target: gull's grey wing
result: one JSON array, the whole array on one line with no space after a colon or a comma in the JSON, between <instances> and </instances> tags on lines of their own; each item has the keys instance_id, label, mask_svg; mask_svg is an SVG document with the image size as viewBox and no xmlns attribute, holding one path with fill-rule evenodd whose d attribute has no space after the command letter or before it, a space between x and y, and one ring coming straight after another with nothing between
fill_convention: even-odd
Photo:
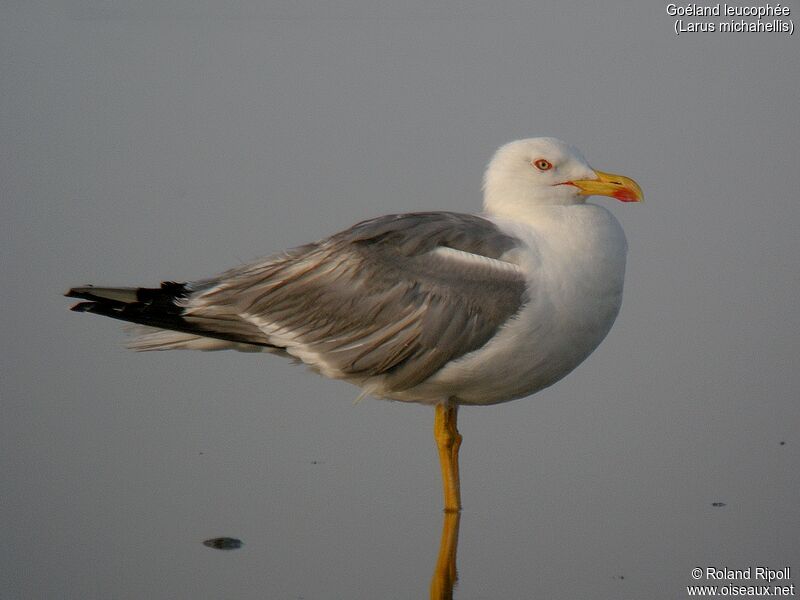
<instances>
[{"instance_id":1,"label":"gull's grey wing","mask_svg":"<svg viewBox=\"0 0 800 600\"><path fill-rule=\"evenodd\" d=\"M188 285L191 292L182 302L182 320L206 329L231 327L236 333L235 341L279 348L328 376L361 382L381 375L383 390L405 390L425 380L448 362L481 347L525 302L525 280L518 266L501 259L518 245L518 240L501 232L492 222L476 216L444 212L384 216L364 222L320 242L228 271L218 278ZM259 332L248 337L247 330Z\"/></svg>"}]
</instances>

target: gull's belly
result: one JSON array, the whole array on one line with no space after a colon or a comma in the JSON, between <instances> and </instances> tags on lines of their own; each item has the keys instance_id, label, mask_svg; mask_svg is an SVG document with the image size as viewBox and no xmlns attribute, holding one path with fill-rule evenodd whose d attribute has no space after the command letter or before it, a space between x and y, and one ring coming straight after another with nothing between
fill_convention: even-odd
<instances>
[{"instance_id":1,"label":"gull's belly","mask_svg":"<svg viewBox=\"0 0 800 600\"><path fill-rule=\"evenodd\" d=\"M533 301L486 346L443 369L431 382L439 381L452 389L451 395L463 404L493 404L507 401L534 393L560 380L581 363L602 341L610 329L619 310L621 293L608 297L601 308L595 303L583 302L581 297L559 297L566 303L572 302L573 308L570 314L563 313L554 306L551 298L543 302Z\"/></svg>"},{"instance_id":2,"label":"gull's belly","mask_svg":"<svg viewBox=\"0 0 800 600\"><path fill-rule=\"evenodd\" d=\"M452 397L462 404L482 405L500 403L531 394L557 382L581 363L602 341L610 329L619 310L621 301L622 283L620 278L618 286L601 285L594 289L585 285L560 285L548 291L540 290L514 319L510 320L488 344L448 365L427 381L408 392L424 401L433 402Z\"/></svg>"}]
</instances>

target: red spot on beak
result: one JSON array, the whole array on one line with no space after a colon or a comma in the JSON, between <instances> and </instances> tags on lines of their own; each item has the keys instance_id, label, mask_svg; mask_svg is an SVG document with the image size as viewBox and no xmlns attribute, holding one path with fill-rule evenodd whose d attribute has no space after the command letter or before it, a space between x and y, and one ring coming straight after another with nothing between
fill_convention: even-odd
<instances>
[{"instance_id":1,"label":"red spot on beak","mask_svg":"<svg viewBox=\"0 0 800 600\"><path fill-rule=\"evenodd\" d=\"M634 191L627 188L623 187L613 193L613 197L623 202L636 202L639 200Z\"/></svg>"}]
</instances>

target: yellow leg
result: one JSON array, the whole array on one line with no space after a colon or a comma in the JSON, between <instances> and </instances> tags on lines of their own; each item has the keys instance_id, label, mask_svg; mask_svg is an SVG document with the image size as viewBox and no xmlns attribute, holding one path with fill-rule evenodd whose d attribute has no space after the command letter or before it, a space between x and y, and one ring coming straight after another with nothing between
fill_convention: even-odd
<instances>
[{"instance_id":1,"label":"yellow leg","mask_svg":"<svg viewBox=\"0 0 800 600\"><path fill-rule=\"evenodd\" d=\"M439 551L435 568L430 586L430 600L453 600L453 588L457 579L456 560L460 516L460 512L446 512L443 516L443 523Z\"/></svg>"},{"instance_id":2,"label":"yellow leg","mask_svg":"<svg viewBox=\"0 0 800 600\"><path fill-rule=\"evenodd\" d=\"M440 404L435 407L434 437L437 443L443 482L444 498L444 511L449 512L457 512L461 510L459 470L458 463L458 454L462 439L457 429L457 404Z\"/></svg>"}]
</instances>

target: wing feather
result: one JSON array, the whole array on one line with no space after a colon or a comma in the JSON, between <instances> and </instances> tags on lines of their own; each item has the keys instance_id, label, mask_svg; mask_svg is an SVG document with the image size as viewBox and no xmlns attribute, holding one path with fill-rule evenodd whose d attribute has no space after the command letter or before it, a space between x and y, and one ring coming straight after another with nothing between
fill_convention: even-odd
<instances>
[{"instance_id":1,"label":"wing feather","mask_svg":"<svg viewBox=\"0 0 800 600\"><path fill-rule=\"evenodd\" d=\"M271 258L234 269L213 280L189 285L194 292L185 300L183 318L190 322L196 319L208 328L214 320L240 319L259 330L258 342L277 346L326 375L360 382L380 376L382 389L392 391L410 388L428 378L446 363L484 345L501 325L518 312L526 300L524 276L518 267L502 258L519 244L516 239L501 232L493 223L476 216L440 212L393 215L364 222L332 237Z\"/></svg>"}]
</instances>

